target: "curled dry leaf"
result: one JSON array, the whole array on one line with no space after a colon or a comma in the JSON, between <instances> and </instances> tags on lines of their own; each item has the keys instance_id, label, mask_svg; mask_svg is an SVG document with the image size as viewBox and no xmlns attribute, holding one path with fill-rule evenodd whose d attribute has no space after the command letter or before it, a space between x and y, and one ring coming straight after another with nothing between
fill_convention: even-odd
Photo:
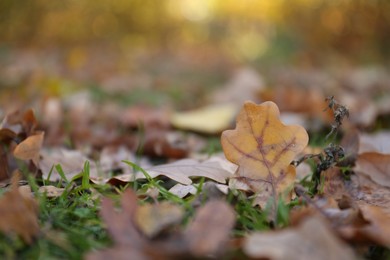
<instances>
[{"instance_id":1,"label":"curled dry leaf","mask_svg":"<svg viewBox=\"0 0 390 260\"><path fill-rule=\"evenodd\" d=\"M37 236L39 232L38 215L38 206L36 201L30 196L26 196L21 193L18 188L18 182L20 178L19 172L13 175L12 181L11 190L5 193L0 199L0 231L7 234L14 233L21 236L21 237L26 243L31 244L33 240L33 238Z\"/></svg>"},{"instance_id":2,"label":"curled dry leaf","mask_svg":"<svg viewBox=\"0 0 390 260\"><path fill-rule=\"evenodd\" d=\"M301 225L296 228L291 228L277 232L271 231L269 232L255 233L249 236L244 243L244 252L249 256L255 258L264 258L273 260L284 259L296 260L307 259L331 260L346 259L357 259L351 248L333 234L322 220L318 218L307 218Z\"/></svg>"},{"instance_id":3,"label":"curled dry leaf","mask_svg":"<svg viewBox=\"0 0 390 260\"><path fill-rule=\"evenodd\" d=\"M285 191L288 187L292 185L295 179L295 168L290 164L294 157L304 149L308 142L308 135L306 131L303 127L295 125L286 126L279 120L279 110L276 104L272 102L265 102L259 105L247 101L238 116L236 129L224 131L221 138L222 146L227 159L239 166L238 171L235 176L237 181L245 184L251 190L256 193L260 194L261 198L255 203L264 206L270 197L277 198L279 194Z\"/></svg>"},{"instance_id":4,"label":"curled dry leaf","mask_svg":"<svg viewBox=\"0 0 390 260\"><path fill-rule=\"evenodd\" d=\"M390 214L387 214L378 207L367 205L360 205L359 207L361 212L364 219L370 223L364 226L360 229L358 229L358 232L361 233L377 243L383 246L390 248Z\"/></svg>"},{"instance_id":5,"label":"curled dry leaf","mask_svg":"<svg viewBox=\"0 0 390 260\"><path fill-rule=\"evenodd\" d=\"M28 137L16 146L13 152L14 156L19 159L24 160L32 160L36 166L37 165L38 165L40 153L40 149L41 149L43 143L44 133L42 132L37 134Z\"/></svg>"}]
</instances>

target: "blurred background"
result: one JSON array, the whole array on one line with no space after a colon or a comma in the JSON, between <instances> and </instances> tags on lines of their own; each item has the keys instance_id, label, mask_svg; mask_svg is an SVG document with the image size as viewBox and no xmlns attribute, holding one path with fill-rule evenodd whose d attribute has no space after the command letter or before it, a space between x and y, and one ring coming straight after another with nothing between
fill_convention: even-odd
<instances>
[{"instance_id":1,"label":"blurred background","mask_svg":"<svg viewBox=\"0 0 390 260\"><path fill-rule=\"evenodd\" d=\"M295 79L294 84L324 85L321 75L336 77L334 85L370 79L368 84L387 84L390 48L390 0L340 0L336 1L314 0L249 0L245 1L227 0L168 0L164 1L144 0L69 0L65 1L31 0L22 1L2 0L0 4L0 85L3 107L8 100L32 100L44 96L63 96L81 89L89 89L96 98L114 97L124 105L140 102L155 105L171 103L178 108L187 109L204 103L210 93L224 85L240 70L250 70L258 74L268 87L276 86L278 80L286 75L304 74L303 78ZM319 74L320 80L310 81Z\"/></svg>"}]
</instances>

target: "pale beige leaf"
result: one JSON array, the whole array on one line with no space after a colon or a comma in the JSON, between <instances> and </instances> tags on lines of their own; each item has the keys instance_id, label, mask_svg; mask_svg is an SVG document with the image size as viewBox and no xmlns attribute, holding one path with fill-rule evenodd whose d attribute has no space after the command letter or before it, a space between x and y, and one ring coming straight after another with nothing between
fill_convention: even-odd
<instances>
[{"instance_id":1,"label":"pale beige leaf","mask_svg":"<svg viewBox=\"0 0 390 260\"><path fill-rule=\"evenodd\" d=\"M191 185L184 185L179 183L175 185L168 191L170 192L181 198L183 198L189 194L193 194L194 196L197 192L197 188L195 186Z\"/></svg>"},{"instance_id":2,"label":"pale beige leaf","mask_svg":"<svg viewBox=\"0 0 390 260\"><path fill-rule=\"evenodd\" d=\"M213 158L202 162L194 159L184 159L176 161L176 162L149 167L144 168L147 173L153 178L160 176L164 176L185 185L190 185L192 182L191 177L205 177L220 183L227 183L225 181L233 175L236 167L226 160L221 158L217 159ZM132 173L115 176L108 181L115 179L124 182L131 182L138 179L146 179L145 175L141 172L137 172L136 174Z\"/></svg>"},{"instance_id":3,"label":"pale beige leaf","mask_svg":"<svg viewBox=\"0 0 390 260\"><path fill-rule=\"evenodd\" d=\"M172 115L171 121L172 125L178 128L188 130L210 134L220 133L221 132L229 127L237 111L237 107L235 105L226 104L222 105L213 105L201 108L196 110L185 112L176 113Z\"/></svg>"}]
</instances>

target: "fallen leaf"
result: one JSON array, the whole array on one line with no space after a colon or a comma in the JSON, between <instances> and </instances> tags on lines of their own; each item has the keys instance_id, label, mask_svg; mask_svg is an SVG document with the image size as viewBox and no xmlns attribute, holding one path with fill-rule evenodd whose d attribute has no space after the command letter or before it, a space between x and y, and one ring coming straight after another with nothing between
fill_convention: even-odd
<instances>
[{"instance_id":1,"label":"fallen leaf","mask_svg":"<svg viewBox=\"0 0 390 260\"><path fill-rule=\"evenodd\" d=\"M345 178L342 173L340 169L337 167L332 167L322 172L323 178L324 178L323 185L322 193L321 195L328 197L330 197L336 200L340 199L347 194L348 194L348 192L345 186Z\"/></svg>"},{"instance_id":2,"label":"fallen leaf","mask_svg":"<svg viewBox=\"0 0 390 260\"><path fill-rule=\"evenodd\" d=\"M368 176L375 182L383 186L390 187L390 154L384 154L373 152L368 152L358 155L355 168L354 169L355 171Z\"/></svg>"},{"instance_id":3,"label":"fallen leaf","mask_svg":"<svg viewBox=\"0 0 390 260\"><path fill-rule=\"evenodd\" d=\"M260 96L264 100L269 100L274 102L278 104L281 111L300 113L306 114L312 117L316 118L320 118L325 121L329 120L329 114L323 112L324 108L326 105L324 102L324 96L323 91L319 88L307 87L287 86L283 86L263 91Z\"/></svg>"},{"instance_id":4,"label":"fallen leaf","mask_svg":"<svg viewBox=\"0 0 390 260\"><path fill-rule=\"evenodd\" d=\"M197 193L197 189L195 186L191 185L184 185L179 183L175 185L170 189L169 188L169 192L176 195L177 196L181 198L183 198L189 194L195 195Z\"/></svg>"},{"instance_id":5,"label":"fallen leaf","mask_svg":"<svg viewBox=\"0 0 390 260\"><path fill-rule=\"evenodd\" d=\"M23 114L21 111L17 110L12 113L7 114L3 120L0 125L2 129L8 129L14 132L18 135L22 135L29 136L33 134L38 124L33 111L32 109L28 109Z\"/></svg>"},{"instance_id":6,"label":"fallen leaf","mask_svg":"<svg viewBox=\"0 0 390 260\"><path fill-rule=\"evenodd\" d=\"M12 182L10 191L6 192L0 199L0 231L6 234L10 234L14 233L21 236L21 237L26 243L30 244L33 242L33 238L39 234L38 213L38 206L36 201L30 196L23 195L18 188L18 182L20 178L20 173L15 173L12 178Z\"/></svg>"},{"instance_id":7,"label":"fallen leaf","mask_svg":"<svg viewBox=\"0 0 390 260\"><path fill-rule=\"evenodd\" d=\"M0 128L0 140L3 144L4 143L8 144L17 137L17 134L11 130L6 128L2 128L1 130Z\"/></svg>"},{"instance_id":8,"label":"fallen leaf","mask_svg":"<svg viewBox=\"0 0 390 260\"><path fill-rule=\"evenodd\" d=\"M190 177L205 177L221 183L226 183L226 179L232 176L233 172L229 172L221 167L221 163L210 159L203 162L198 162L197 160L189 159L184 159L168 164L164 164L145 169L149 173L151 177L155 177L161 175L165 176L176 181L187 185L192 183ZM137 173L137 177L144 178L143 173Z\"/></svg>"},{"instance_id":9,"label":"fallen leaf","mask_svg":"<svg viewBox=\"0 0 390 260\"><path fill-rule=\"evenodd\" d=\"M6 149L2 146L0 146L0 181L1 181L5 180L9 178L9 171L7 154Z\"/></svg>"},{"instance_id":10,"label":"fallen leaf","mask_svg":"<svg viewBox=\"0 0 390 260\"><path fill-rule=\"evenodd\" d=\"M375 152L385 154L390 154L390 132L388 131L382 131L374 134L359 134L359 150L358 150L360 154L367 152Z\"/></svg>"},{"instance_id":11,"label":"fallen leaf","mask_svg":"<svg viewBox=\"0 0 390 260\"><path fill-rule=\"evenodd\" d=\"M189 177L205 177L221 183L226 183L226 180L233 175L234 171L230 170L234 168L234 165L232 168L230 162L222 158L217 159L209 158L211 159L201 162L194 159L184 159L171 163L159 165L151 167L146 167L144 170L149 174L152 179L158 176L164 176L176 181L182 184L189 185L193 182ZM131 173L116 176L106 181L110 182L114 180L118 180L124 182L131 182L135 180L142 179L146 179L145 175L141 172L137 172L136 174Z\"/></svg>"},{"instance_id":12,"label":"fallen leaf","mask_svg":"<svg viewBox=\"0 0 390 260\"><path fill-rule=\"evenodd\" d=\"M306 179L307 180L311 180L311 176L313 172L312 171L311 167L308 163L304 162L301 162L296 168L296 177L299 181L304 179L305 177Z\"/></svg>"},{"instance_id":13,"label":"fallen leaf","mask_svg":"<svg viewBox=\"0 0 390 260\"><path fill-rule=\"evenodd\" d=\"M244 252L250 257L257 258L264 258L273 260L284 259L296 260L307 259L321 259L326 260L351 259L357 259L351 248L332 233L327 225L320 218L307 218L296 228L291 228L279 231L260 232L254 233L248 237L247 237L243 247Z\"/></svg>"},{"instance_id":14,"label":"fallen leaf","mask_svg":"<svg viewBox=\"0 0 390 260\"><path fill-rule=\"evenodd\" d=\"M104 175L102 176L107 176L113 172L131 173L131 169L127 165L123 163L123 160L133 161L137 161L138 165L145 168L147 167L151 167L151 163L147 159L143 157L138 159L135 154L126 147L122 145L119 146L108 146L103 149L100 154L99 165L99 171Z\"/></svg>"},{"instance_id":15,"label":"fallen leaf","mask_svg":"<svg viewBox=\"0 0 390 260\"><path fill-rule=\"evenodd\" d=\"M357 174L351 176L351 181L346 187L349 193L359 206L362 205L370 205L379 207L385 212L390 215L390 188L381 185L374 182L371 178L366 175L357 173Z\"/></svg>"},{"instance_id":16,"label":"fallen leaf","mask_svg":"<svg viewBox=\"0 0 390 260\"><path fill-rule=\"evenodd\" d=\"M235 223L235 212L230 205L228 205L225 201L219 200L211 200L196 212L196 214L192 223L190 223L184 234L184 237L188 244L190 252L194 255L199 257L202 256L216 255L224 250L224 245L228 240L229 234Z\"/></svg>"},{"instance_id":17,"label":"fallen leaf","mask_svg":"<svg viewBox=\"0 0 390 260\"><path fill-rule=\"evenodd\" d=\"M229 190L229 186L224 184L218 184L215 182L211 181L207 181L203 183L203 184L200 191L196 190L197 192L196 197L191 202L191 203L194 207L198 207L204 204L205 202L215 200L221 200L226 199L226 195L227 195Z\"/></svg>"},{"instance_id":18,"label":"fallen leaf","mask_svg":"<svg viewBox=\"0 0 390 260\"><path fill-rule=\"evenodd\" d=\"M388 248L390 248L390 214L387 214L378 207L367 205L360 205L359 207L361 212L364 219L370 223L357 230L358 232L364 235L369 237L373 241L379 244Z\"/></svg>"},{"instance_id":19,"label":"fallen leaf","mask_svg":"<svg viewBox=\"0 0 390 260\"><path fill-rule=\"evenodd\" d=\"M237 109L236 105L224 104L222 105L213 105L201 108L196 110L184 112L176 113L173 114L171 120L172 125L180 129L190 130L203 133L210 134L216 134L221 132L229 127L236 113Z\"/></svg>"},{"instance_id":20,"label":"fallen leaf","mask_svg":"<svg viewBox=\"0 0 390 260\"><path fill-rule=\"evenodd\" d=\"M252 191L262 196L256 203L263 207L272 196L276 201L279 194L285 191L295 180L295 168L290 164L294 157L304 149L308 142L308 133L300 126L294 125L286 126L280 121L278 107L272 102L265 102L260 105L257 105L251 102L246 102L238 116L236 129L224 131L221 138L222 147L227 159L239 166L238 170L234 177L237 181L245 183Z\"/></svg>"},{"instance_id":21,"label":"fallen leaf","mask_svg":"<svg viewBox=\"0 0 390 260\"><path fill-rule=\"evenodd\" d=\"M138 260L145 259L152 259L146 248L148 246L147 241L140 233L135 223L136 212L138 207L136 194L132 191L128 189L121 195L121 201L122 209L120 213L116 211L112 200L105 198L102 201L101 216L107 226L108 231L115 243L114 247L90 253L85 258L89 260L104 259L126 259L130 256L134 259Z\"/></svg>"},{"instance_id":22,"label":"fallen leaf","mask_svg":"<svg viewBox=\"0 0 390 260\"><path fill-rule=\"evenodd\" d=\"M16 158L23 160L32 160L36 166L39 162L40 150L41 149L43 142L44 134L42 131L41 133L29 136L15 147L13 153Z\"/></svg>"},{"instance_id":23,"label":"fallen leaf","mask_svg":"<svg viewBox=\"0 0 390 260\"><path fill-rule=\"evenodd\" d=\"M379 185L373 182L367 177L363 175L352 175L350 181L342 178L340 170L334 170L325 172L324 194L308 200L308 206L294 211L291 217L292 223L313 215L325 216L334 229L343 239L353 243L370 245L378 244L389 248L390 241L389 237L390 231L390 203L388 199L390 195L390 189Z\"/></svg>"},{"instance_id":24,"label":"fallen leaf","mask_svg":"<svg viewBox=\"0 0 390 260\"><path fill-rule=\"evenodd\" d=\"M145 132L144 140L142 140L143 150L143 154L154 157L165 157L169 158L178 159L185 158L192 149L194 147L189 146L185 137L181 132L166 131L161 129L155 129L146 129Z\"/></svg>"},{"instance_id":25,"label":"fallen leaf","mask_svg":"<svg viewBox=\"0 0 390 260\"><path fill-rule=\"evenodd\" d=\"M342 95L339 95L340 103L344 105L348 108L350 115L348 121L351 122L355 126L368 127L372 125L375 121L378 114L378 107L374 103L372 99L368 95L364 95L355 93L348 91L344 91L344 93L339 93Z\"/></svg>"},{"instance_id":26,"label":"fallen leaf","mask_svg":"<svg viewBox=\"0 0 390 260\"><path fill-rule=\"evenodd\" d=\"M80 151L76 150L70 150L59 148L52 149L42 149L41 154L40 152L41 158L39 164L39 168L41 169L43 178L47 179L51 170L52 172L49 181L56 181L62 179L55 167L52 169L53 166L60 165L64 173L67 177L69 179L80 173L83 169L86 161L90 161L90 177L97 177L97 171L95 163L87 157Z\"/></svg>"},{"instance_id":27,"label":"fallen leaf","mask_svg":"<svg viewBox=\"0 0 390 260\"><path fill-rule=\"evenodd\" d=\"M116 244L123 245L131 245L135 247L141 247L144 242L144 239L141 235L135 223L136 211L138 207L136 194L128 188L122 195L121 198L122 211L118 212L115 210L114 203L112 200L106 198L102 200L102 208L100 213L104 221L107 225L108 231Z\"/></svg>"},{"instance_id":28,"label":"fallen leaf","mask_svg":"<svg viewBox=\"0 0 390 260\"><path fill-rule=\"evenodd\" d=\"M135 222L140 229L147 237L152 238L156 236L162 232L165 229L179 223L182 219L184 215L184 210L180 206L172 204L166 201L156 204L147 204L139 206L136 213L135 218Z\"/></svg>"},{"instance_id":29,"label":"fallen leaf","mask_svg":"<svg viewBox=\"0 0 390 260\"><path fill-rule=\"evenodd\" d=\"M137 198L134 192L130 190L126 190L121 197L121 203L122 207L121 211L116 210L113 201L106 198L102 200L102 205L101 214L109 232L114 241L114 247L95 252L90 252L85 259L128 259L129 255L133 259L192 259L192 257L207 257L211 255L216 255L224 250L224 244L228 240L230 231L235 223L235 214L233 209L224 201L210 201L196 211L194 219L190 223L184 232L176 232L173 234L168 233L162 237L155 237L151 239L144 235L141 231L150 230L146 232L154 230L147 227L148 223L160 221L158 217L159 213L168 217L169 221L163 220L157 227L157 233L161 231L160 224L165 228L167 224L172 224L171 217L174 216L175 222L179 219L178 216L183 214L183 211L179 212L175 206L164 206L158 210L158 205L153 205L142 210L142 206L138 206L137 202ZM142 224L140 223L147 219L152 220ZM176 211L172 216L169 212L171 210ZM138 224L145 225L141 228ZM158 214L153 216L154 212Z\"/></svg>"}]
</instances>

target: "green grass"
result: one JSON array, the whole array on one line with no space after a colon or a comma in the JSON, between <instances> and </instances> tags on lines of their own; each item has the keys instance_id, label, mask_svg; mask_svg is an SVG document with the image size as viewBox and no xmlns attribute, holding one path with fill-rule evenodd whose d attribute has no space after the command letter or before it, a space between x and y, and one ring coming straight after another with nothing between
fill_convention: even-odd
<instances>
[{"instance_id":1,"label":"green grass","mask_svg":"<svg viewBox=\"0 0 390 260\"><path fill-rule=\"evenodd\" d=\"M96 200L91 193L86 192L77 194L70 192L63 196L52 199L48 198L44 195L38 196L39 206L39 220L41 228L41 233L31 246L26 245L17 237L11 237L0 236L0 254L6 259L81 259L84 254L94 248L101 248L110 244L110 240L102 222L98 215L100 204L99 200Z\"/></svg>"},{"instance_id":2,"label":"green grass","mask_svg":"<svg viewBox=\"0 0 390 260\"><path fill-rule=\"evenodd\" d=\"M111 187L107 185L91 185L88 180L89 176L89 162L85 163L83 171L72 179L68 180L60 165L54 166L59 173L62 179L55 183L44 180L38 183L32 176L28 177L29 183L39 203L39 220L41 232L31 245L26 245L19 237L0 235L0 255L5 259L82 259L85 254L90 251L110 246L112 243L102 220L99 215L100 206L100 197L107 196L119 202L120 194L127 188L133 188L139 194L144 194L150 188L155 188L159 190L158 201L168 201L182 206L187 211L181 225L185 226L195 213L195 209L192 203L202 193L202 189L205 178L200 178L197 182L198 194L189 196L183 199L169 192L164 181L151 178L145 170L132 162L124 161L130 167L141 172L146 176L146 180L132 182L122 187ZM237 211L237 224L233 232L234 236L243 236L249 232L256 230L266 230L270 228L267 219L267 212L252 206L252 201L243 193L234 194L230 192L227 199ZM61 196L54 198L49 198L44 194L37 193L39 185L52 185L65 188ZM149 202L153 200L145 196L145 200ZM146 203L141 199L138 203ZM201 200L201 203L206 203L206 200Z\"/></svg>"}]
</instances>

